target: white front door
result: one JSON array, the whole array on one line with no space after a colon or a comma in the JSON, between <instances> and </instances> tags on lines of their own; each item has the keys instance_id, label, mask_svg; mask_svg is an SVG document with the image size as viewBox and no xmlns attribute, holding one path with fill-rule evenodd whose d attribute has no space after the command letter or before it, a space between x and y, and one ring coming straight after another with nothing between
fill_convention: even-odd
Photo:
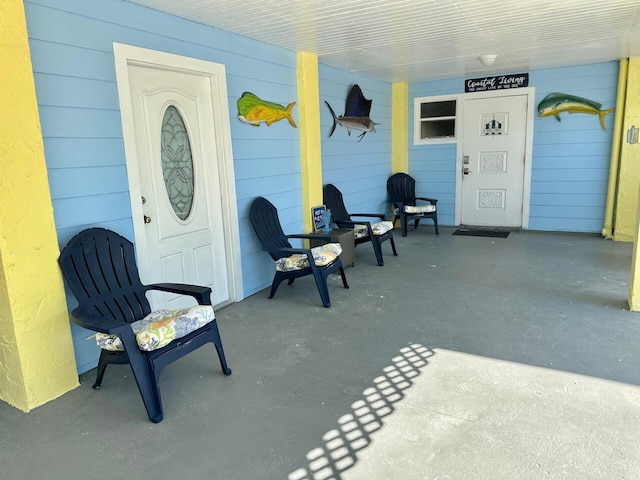
<instances>
[{"instance_id":1,"label":"white front door","mask_svg":"<svg viewBox=\"0 0 640 480\"><path fill-rule=\"evenodd\" d=\"M463 109L463 136L461 150L462 157L460 173L461 177L461 224L475 226L518 227L523 226L523 202L525 187L526 144L528 128L528 95L513 95L488 98L465 99Z\"/></svg>"},{"instance_id":2,"label":"white front door","mask_svg":"<svg viewBox=\"0 0 640 480\"><path fill-rule=\"evenodd\" d=\"M136 52L142 49L116 45L116 62L121 48L125 57L118 76L137 254L141 277L144 283L175 282L208 286L212 288L212 304L219 305L238 299L237 287L240 273L238 267L237 218L235 210L235 192L229 180L229 171L232 167L229 131L224 67L206 62L194 71L189 59L153 52L154 59L150 58L150 51ZM155 291L150 299L154 308L177 308L194 303L193 299Z\"/></svg>"}]
</instances>

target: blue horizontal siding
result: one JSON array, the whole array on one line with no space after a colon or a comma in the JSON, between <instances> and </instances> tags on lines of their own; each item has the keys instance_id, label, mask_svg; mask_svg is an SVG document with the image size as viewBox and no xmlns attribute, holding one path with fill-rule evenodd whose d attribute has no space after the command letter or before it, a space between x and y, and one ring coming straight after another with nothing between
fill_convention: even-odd
<instances>
[{"instance_id":1,"label":"blue horizontal siding","mask_svg":"<svg viewBox=\"0 0 640 480\"><path fill-rule=\"evenodd\" d=\"M391 84L366 77L338 70L321 64L319 70L320 116L323 184L332 183L342 192L348 212L373 213L384 213L390 219L390 211L386 189L386 182L391 173ZM346 98L353 84L359 84L365 98L372 100L370 118L376 123L374 132L369 132L358 142L358 136L363 132L354 130L349 135L345 127L338 125L330 138L328 135L333 125L333 119L324 101L328 102L338 116L344 114Z\"/></svg>"},{"instance_id":2,"label":"blue horizontal siding","mask_svg":"<svg viewBox=\"0 0 640 480\"><path fill-rule=\"evenodd\" d=\"M61 137L53 138L49 137L44 139L44 149L49 169L58 168L81 167L101 167L113 165L125 165L124 145L121 138L79 138Z\"/></svg>"},{"instance_id":3,"label":"blue horizontal siding","mask_svg":"<svg viewBox=\"0 0 640 480\"><path fill-rule=\"evenodd\" d=\"M560 123L553 117L534 117L529 228L533 229L590 232L600 232L604 221L604 209L609 170L614 114L608 114L605 118L606 130L602 130L598 116L585 114L569 114L563 111ZM603 109L614 107L617 88L618 65L616 61L598 64L530 71L529 86L535 87L535 107L551 92L561 92L579 96L601 103ZM409 122L409 172L422 177L427 189L440 195L449 194L450 202L439 202L439 222L445 224L454 221L455 173L456 144L428 145L413 145L413 121ZM453 79L412 84L409 90L411 119L413 119L413 97L460 94L464 90L464 78ZM556 212L560 212L569 221L558 222ZM439 161L440 175L435 172L435 160Z\"/></svg>"}]
</instances>

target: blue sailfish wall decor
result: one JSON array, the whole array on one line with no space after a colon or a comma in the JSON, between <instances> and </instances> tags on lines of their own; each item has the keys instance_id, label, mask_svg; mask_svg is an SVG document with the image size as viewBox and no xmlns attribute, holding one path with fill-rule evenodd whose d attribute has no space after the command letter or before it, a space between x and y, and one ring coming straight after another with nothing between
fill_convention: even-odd
<instances>
[{"instance_id":1,"label":"blue sailfish wall decor","mask_svg":"<svg viewBox=\"0 0 640 480\"><path fill-rule=\"evenodd\" d=\"M329 103L325 101L330 111L333 118L333 124L329 134L330 138L334 132L338 124L346 128L349 135L352 130L358 130L364 132L358 136L358 142L369 132L375 132L375 125L377 124L370 119L370 113L372 100L365 98L359 86L355 83L350 90L346 100L345 113L341 116L337 116Z\"/></svg>"}]
</instances>

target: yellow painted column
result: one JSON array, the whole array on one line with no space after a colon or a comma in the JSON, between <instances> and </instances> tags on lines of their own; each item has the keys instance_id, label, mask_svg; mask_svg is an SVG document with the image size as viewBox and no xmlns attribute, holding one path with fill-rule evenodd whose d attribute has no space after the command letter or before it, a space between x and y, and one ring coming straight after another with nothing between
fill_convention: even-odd
<instances>
[{"instance_id":1,"label":"yellow painted column","mask_svg":"<svg viewBox=\"0 0 640 480\"><path fill-rule=\"evenodd\" d=\"M614 228L613 223L619 175L620 155L622 136L622 130L626 97L628 70L628 59L621 59L619 63L619 73L617 94L616 101L616 113L614 119L614 126L610 159L610 163L606 205L605 212L604 226L601 232L602 236L609 239L613 237Z\"/></svg>"},{"instance_id":2,"label":"yellow painted column","mask_svg":"<svg viewBox=\"0 0 640 480\"><path fill-rule=\"evenodd\" d=\"M633 241L637 232L636 227L636 222L638 211L638 185L640 185L640 144L629 144L626 140L627 131L633 126L640 127L640 58L630 58L628 67L627 90L622 131L622 139L620 151L619 182L615 208L614 239L622 241Z\"/></svg>"},{"instance_id":3,"label":"yellow painted column","mask_svg":"<svg viewBox=\"0 0 640 480\"><path fill-rule=\"evenodd\" d=\"M392 84L392 163L391 167L392 173L404 172L408 172L408 130L409 114L408 83L402 83L398 82Z\"/></svg>"},{"instance_id":4,"label":"yellow painted column","mask_svg":"<svg viewBox=\"0 0 640 480\"><path fill-rule=\"evenodd\" d=\"M307 52L297 52L297 63L298 106L299 116L301 173L302 177L302 196L304 229L308 232L313 231L313 224L311 214L311 208L323 204L322 185L322 171L321 148L318 66L317 56Z\"/></svg>"},{"instance_id":5,"label":"yellow painted column","mask_svg":"<svg viewBox=\"0 0 640 480\"><path fill-rule=\"evenodd\" d=\"M31 64L23 0L3 0L0 4L0 69L2 73L0 131L0 399L24 411L28 411L53 399L78 386L67 308L62 279L57 263L58 249Z\"/></svg>"},{"instance_id":6,"label":"yellow painted column","mask_svg":"<svg viewBox=\"0 0 640 480\"><path fill-rule=\"evenodd\" d=\"M638 215L636 219L635 230L635 238L633 246L633 251L631 268L630 279L628 303L631 311L640 311L640 254L639 250L640 246L638 241L640 230L640 215ZM640 211L640 206L637 210Z\"/></svg>"}]
</instances>

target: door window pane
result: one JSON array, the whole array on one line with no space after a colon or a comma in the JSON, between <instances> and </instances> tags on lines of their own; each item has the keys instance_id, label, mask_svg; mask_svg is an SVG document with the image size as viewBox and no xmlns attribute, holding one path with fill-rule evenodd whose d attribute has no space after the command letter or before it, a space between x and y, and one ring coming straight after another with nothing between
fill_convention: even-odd
<instances>
[{"instance_id":1,"label":"door window pane","mask_svg":"<svg viewBox=\"0 0 640 480\"><path fill-rule=\"evenodd\" d=\"M181 220L187 219L191 211L194 193L194 169L188 133L184 122L178 110L173 106L169 106L163 116L161 136L161 160L165 187L172 207L177 217Z\"/></svg>"}]
</instances>

